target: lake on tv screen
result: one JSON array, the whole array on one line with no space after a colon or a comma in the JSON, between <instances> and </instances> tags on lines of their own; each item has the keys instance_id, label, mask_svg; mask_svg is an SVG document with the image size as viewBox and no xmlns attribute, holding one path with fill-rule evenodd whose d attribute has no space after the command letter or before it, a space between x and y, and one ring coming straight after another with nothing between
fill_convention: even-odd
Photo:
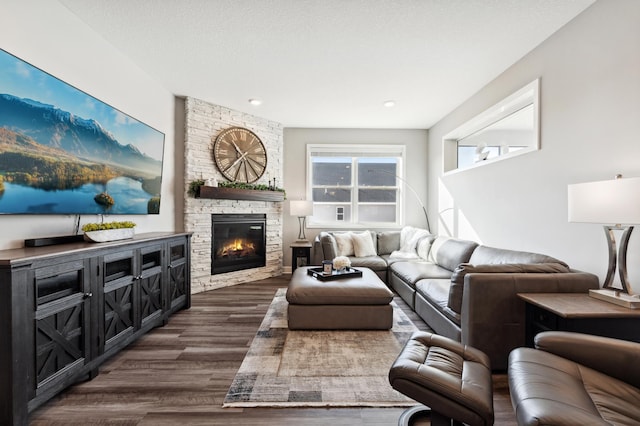
<instances>
[{"instance_id":1,"label":"lake on tv screen","mask_svg":"<svg viewBox=\"0 0 640 426\"><path fill-rule=\"evenodd\" d=\"M87 183L78 188L63 190L47 190L4 182L4 193L0 192L0 213L9 214L15 213L40 214L147 214L147 203L153 196L142 189L142 182L126 177L117 177L104 184ZM106 206L96 203L94 197L101 192L106 192L114 199L115 204L111 206Z\"/></svg>"}]
</instances>

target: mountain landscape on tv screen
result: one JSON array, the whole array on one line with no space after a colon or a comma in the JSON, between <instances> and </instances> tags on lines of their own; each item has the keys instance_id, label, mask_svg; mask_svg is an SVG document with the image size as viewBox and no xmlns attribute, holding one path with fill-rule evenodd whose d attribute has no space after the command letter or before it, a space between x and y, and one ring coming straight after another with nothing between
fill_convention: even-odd
<instances>
[{"instance_id":1,"label":"mountain landscape on tv screen","mask_svg":"<svg viewBox=\"0 0 640 426\"><path fill-rule=\"evenodd\" d=\"M143 153L132 144L122 144L95 120L82 118L53 106L8 94L0 94L0 213L123 214L159 213L162 162Z\"/></svg>"}]
</instances>

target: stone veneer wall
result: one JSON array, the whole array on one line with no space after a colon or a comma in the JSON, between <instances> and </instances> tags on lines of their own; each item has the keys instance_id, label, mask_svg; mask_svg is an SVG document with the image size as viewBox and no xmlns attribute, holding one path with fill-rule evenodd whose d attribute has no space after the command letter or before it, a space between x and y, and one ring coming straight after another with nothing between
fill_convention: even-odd
<instances>
[{"instance_id":1,"label":"stone veneer wall","mask_svg":"<svg viewBox=\"0 0 640 426\"><path fill-rule=\"evenodd\" d=\"M217 169L212 154L213 142L220 131L229 127L235 126L247 128L257 134L265 146L268 155L267 168L263 175L256 183L268 184L269 179L275 178L277 186L282 187L283 143L283 126L278 123L192 98L186 98L185 105L185 195L184 227L186 232L192 232L191 285L192 293L200 292L266 278L282 274L283 266L282 230L283 226L283 202L246 201L242 200L220 200L193 198L187 194L189 182L198 179L222 181L226 180ZM211 217L212 213L265 213L267 218L266 237L266 266L223 274L211 275Z\"/></svg>"}]
</instances>

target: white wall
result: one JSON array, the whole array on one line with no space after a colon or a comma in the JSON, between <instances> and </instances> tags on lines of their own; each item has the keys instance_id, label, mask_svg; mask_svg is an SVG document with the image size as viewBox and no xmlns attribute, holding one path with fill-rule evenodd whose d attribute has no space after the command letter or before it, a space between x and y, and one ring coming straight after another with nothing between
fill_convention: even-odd
<instances>
[{"instance_id":1,"label":"white wall","mask_svg":"<svg viewBox=\"0 0 640 426\"><path fill-rule=\"evenodd\" d=\"M567 184L609 179L617 173L630 177L640 177L640 24L640 0L600 0L430 129L429 134L429 193L430 215L438 218L438 232L476 240L491 246L540 252L561 258L575 268L593 272L603 278L606 273L607 251L603 229L600 225L567 223ZM541 77L541 151L446 176L442 173L442 136L537 77ZM640 292L640 228L631 237L628 258L629 277L636 292Z\"/></svg>"},{"instance_id":2,"label":"white wall","mask_svg":"<svg viewBox=\"0 0 640 426\"><path fill-rule=\"evenodd\" d=\"M0 47L23 60L88 93L106 103L165 133L164 160L160 215L140 216L126 216L138 224L136 232L171 231L175 229L174 211L175 207L174 168L174 96L144 73L127 58L106 42L58 2L47 0L10 0L0 3L0 14L3 18L0 27ZM74 216L23 216L7 215L0 217L0 249L22 247L24 239L29 238L72 234L75 227ZM96 221L97 216L82 216L81 223ZM123 218L113 215L108 220L119 220Z\"/></svg>"},{"instance_id":3,"label":"white wall","mask_svg":"<svg viewBox=\"0 0 640 426\"><path fill-rule=\"evenodd\" d=\"M426 167L428 130L362 129L336 129L284 128L284 187L287 193L287 200L298 200L306 198L306 144L393 144L406 146L406 180L415 190L423 203L427 198L427 186ZM284 212L284 226L283 235L284 263L289 269L291 265L291 253L290 244L297 239L299 228L298 219L289 215L289 203L285 201ZM425 228L425 218L421 207L413 195L406 191L405 204L405 224ZM315 236L323 229L307 229L305 233L308 240L312 241ZM430 216L431 223L433 227L433 220Z\"/></svg>"}]
</instances>

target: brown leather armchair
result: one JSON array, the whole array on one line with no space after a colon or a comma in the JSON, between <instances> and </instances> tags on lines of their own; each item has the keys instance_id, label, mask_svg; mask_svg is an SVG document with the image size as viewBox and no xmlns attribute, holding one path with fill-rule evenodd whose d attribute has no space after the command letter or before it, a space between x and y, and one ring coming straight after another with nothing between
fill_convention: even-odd
<instances>
[{"instance_id":1,"label":"brown leather armchair","mask_svg":"<svg viewBox=\"0 0 640 426\"><path fill-rule=\"evenodd\" d=\"M519 348L512 351L509 356L508 377L512 402L519 425L640 425L640 343L570 332L542 332L535 337L535 348Z\"/></svg>"}]
</instances>

